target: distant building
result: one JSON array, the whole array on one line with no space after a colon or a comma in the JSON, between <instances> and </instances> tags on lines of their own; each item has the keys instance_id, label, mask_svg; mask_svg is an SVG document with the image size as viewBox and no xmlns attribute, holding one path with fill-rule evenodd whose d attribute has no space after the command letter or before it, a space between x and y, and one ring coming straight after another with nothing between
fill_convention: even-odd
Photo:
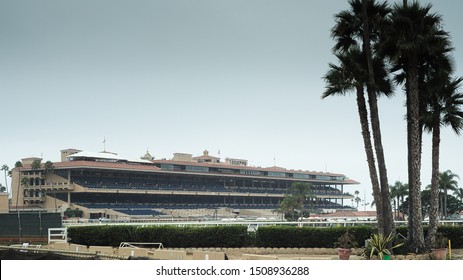
<instances>
[{"instance_id":1,"label":"distant building","mask_svg":"<svg viewBox=\"0 0 463 280\"><path fill-rule=\"evenodd\" d=\"M220 158L212 156L210 156L208 151L206 150L204 151L202 156L195 157L192 159L199 163L220 163Z\"/></svg>"},{"instance_id":2,"label":"distant building","mask_svg":"<svg viewBox=\"0 0 463 280\"><path fill-rule=\"evenodd\" d=\"M114 218L125 217L151 217L168 214L173 209L184 209L186 214L189 209L216 209L220 208L241 209L265 209L269 211L276 209L290 186L296 182L306 182L313 184L312 191L316 198L310 200L308 208L320 212L325 209L332 211L351 211L356 209L343 204L345 199L355 198L344 187L359 184L343 175L335 173L291 170L276 166L266 168L247 166L247 160L228 158L222 163L219 157L211 156L207 150L200 156L184 153L175 153L172 159L154 159L148 151L141 159L130 160L119 156L115 153L105 151L97 153L73 149L61 150L61 162L54 162L52 169L45 169L44 163L37 169L33 169L32 162L41 158L22 159L23 167L12 169L12 208L29 209L35 208L62 212L68 208L78 208L84 211L84 216L89 218L100 217Z\"/></svg>"},{"instance_id":3,"label":"distant building","mask_svg":"<svg viewBox=\"0 0 463 280\"><path fill-rule=\"evenodd\" d=\"M243 159L239 159L229 158L227 157L225 160L225 164L239 166L246 166L248 165L248 161Z\"/></svg>"}]
</instances>

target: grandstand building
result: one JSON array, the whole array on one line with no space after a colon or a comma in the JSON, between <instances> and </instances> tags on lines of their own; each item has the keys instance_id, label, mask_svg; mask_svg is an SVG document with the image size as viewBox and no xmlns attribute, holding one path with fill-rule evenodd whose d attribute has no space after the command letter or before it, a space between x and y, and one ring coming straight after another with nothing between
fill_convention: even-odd
<instances>
[{"instance_id":1,"label":"grandstand building","mask_svg":"<svg viewBox=\"0 0 463 280\"><path fill-rule=\"evenodd\" d=\"M275 166L266 168L248 166L248 161L243 159L226 158L224 162L204 151L203 155L195 157L191 154L175 153L172 159L155 159L148 152L138 160L129 160L109 152L92 153L74 149L61 150L61 161L45 164L41 158L22 158L22 166L12 170L12 206L20 210L42 209L62 212L69 208L83 210L85 218L105 218L114 219L174 215L186 217L191 213L216 214L219 209L242 214L270 212L276 209L290 186L296 182L312 183L313 198L307 201L307 208L316 213L355 210L344 204L344 200L354 198L344 187L359 183L341 174L295 170L290 170Z\"/></svg>"}]
</instances>

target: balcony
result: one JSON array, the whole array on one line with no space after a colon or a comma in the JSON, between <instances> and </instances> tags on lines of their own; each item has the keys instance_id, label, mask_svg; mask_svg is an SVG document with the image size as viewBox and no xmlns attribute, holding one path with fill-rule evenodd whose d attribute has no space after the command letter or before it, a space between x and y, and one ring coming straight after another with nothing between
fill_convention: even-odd
<instances>
[{"instance_id":1,"label":"balcony","mask_svg":"<svg viewBox=\"0 0 463 280\"><path fill-rule=\"evenodd\" d=\"M47 181L47 183L34 185L30 185L26 187L24 188L26 189L31 190L35 190L54 191L70 191L74 190L74 185L67 182L48 183Z\"/></svg>"}]
</instances>

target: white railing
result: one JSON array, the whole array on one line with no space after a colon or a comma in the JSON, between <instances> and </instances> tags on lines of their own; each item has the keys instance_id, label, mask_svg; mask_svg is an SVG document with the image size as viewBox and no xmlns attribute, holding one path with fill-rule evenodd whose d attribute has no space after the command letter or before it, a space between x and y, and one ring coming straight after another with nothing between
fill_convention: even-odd
<instances>
[{"instance_id":1,"label":"white railing","mask_svg":"<svg viewBox=\"0 0 463 280\"><path fill-rule=\"evenodd\" d=\"M160 226L165 225L190 226L194 225L199 226L228 225L241 225L254 226L277 225L285 225L302 227L306 226L317 227L357 226L364 225L376 225L378 221L362 221L358 220L350 221L300 221L290 222L278 220L241 220L225 221L221 220L211 221L204 221L192 220L192 221L147 219L117 220L106 219L102 222L86 219L82 219L78 221L64 220L62 225L65 227L99 225L115 225L128 224L145 226L148 225L156 225ZM463 220L444 220L439 221L439 225L463 225ZM407 221L395 221L396 225L407 225ZM424 220L423 224L427 224L428 222Z\"/></svg>"},{"instance_id":2,"label":"white railing","mask_svg":"<svg viewBox=\"0 0 463 280\"><path fill-rule=\"evenodd\" d=\"M48 244L53 243L65 243L68 241L67 228L49 228L48 231Z\"/></svg>"},{"instance_id":3,"label":"white railing","mask_svg":"<svg viewBox=\"0 0 463 280\"><path fill-rule=\"evenodd\" d=\"M151 248L158 247L155 249L161 250L159 249L164 249L164 247L162 243L155 243L137 242L121 242L119 248L137 248L137 249L141 247L144 248Z\"/></svg>"}]
</instances>

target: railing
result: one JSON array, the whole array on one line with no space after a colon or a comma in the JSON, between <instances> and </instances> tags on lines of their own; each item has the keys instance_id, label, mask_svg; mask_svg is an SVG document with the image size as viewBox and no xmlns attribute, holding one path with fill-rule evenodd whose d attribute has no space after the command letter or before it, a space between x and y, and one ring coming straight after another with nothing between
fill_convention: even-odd
<instances>
[{"instance_id":1,"label":"railing","mask_svg":"<svg viewBox=\"0 0 463 280\"><path fill-rule=\"evenodd\" d=\"M53 190L57 191L72 190L74 189L74 185L66 182L58 182L54 183L49 183L33 185L29 185L24 189L35 190L42 190L53 191Z\"/></svg>"},{"instance_id":2,"label":"railing","mask_svg":"<svg viewBox=\"0 0 463 280\"><path fill-rule=\"evenodd\" d=\"M376 225L378 221L363 221L359 220L351 221L299 221L289 222L271 218L269 219L259 218L254 220L244 220L240 219L232 220L229 219L225 220L200 221L196 220L186 221L170 219L139 219L117 220L112 220L108 219L102 222L98 222L91 220L80 220L79 222L73 221L63 221L63 226L68 227L79 226L102 225L112 225L129 224L142 226L151 225L156 225L160 226L165 225L188 226L200 226L233 225L261 226L270 225L284 225L302 227L336 227L340 226L345 227L349 226L372 225ZM463 220L444 220L439 221L439 225L463 225ZM396 226L407 225L407 221L395 221ZM427 224L428 222L424 220L423 224Z\"/></svg>"},{"instance_id":3,"label":"railing","mask_svg":"<svg viewBox=\"0 0 463 280\"><path fill-rule=\"evenodd\" d=\"M48 231L48 244L53 243L65 243L68 241L67 234L67 228L49 228Z\"/></svg>"},{"instance_id":4,"label":"railing","mask_svg":"<svg viewBox=\"0 0 463 280\"><path fill-rule=\"evenodd\" d=\"M152 248L157 247L156 250L164 249L164 247L162 243L155 243L137 242L121 242L119 248L137 248L137 249L141 247L144 248Z\"/></svg>"}]
</instances>

